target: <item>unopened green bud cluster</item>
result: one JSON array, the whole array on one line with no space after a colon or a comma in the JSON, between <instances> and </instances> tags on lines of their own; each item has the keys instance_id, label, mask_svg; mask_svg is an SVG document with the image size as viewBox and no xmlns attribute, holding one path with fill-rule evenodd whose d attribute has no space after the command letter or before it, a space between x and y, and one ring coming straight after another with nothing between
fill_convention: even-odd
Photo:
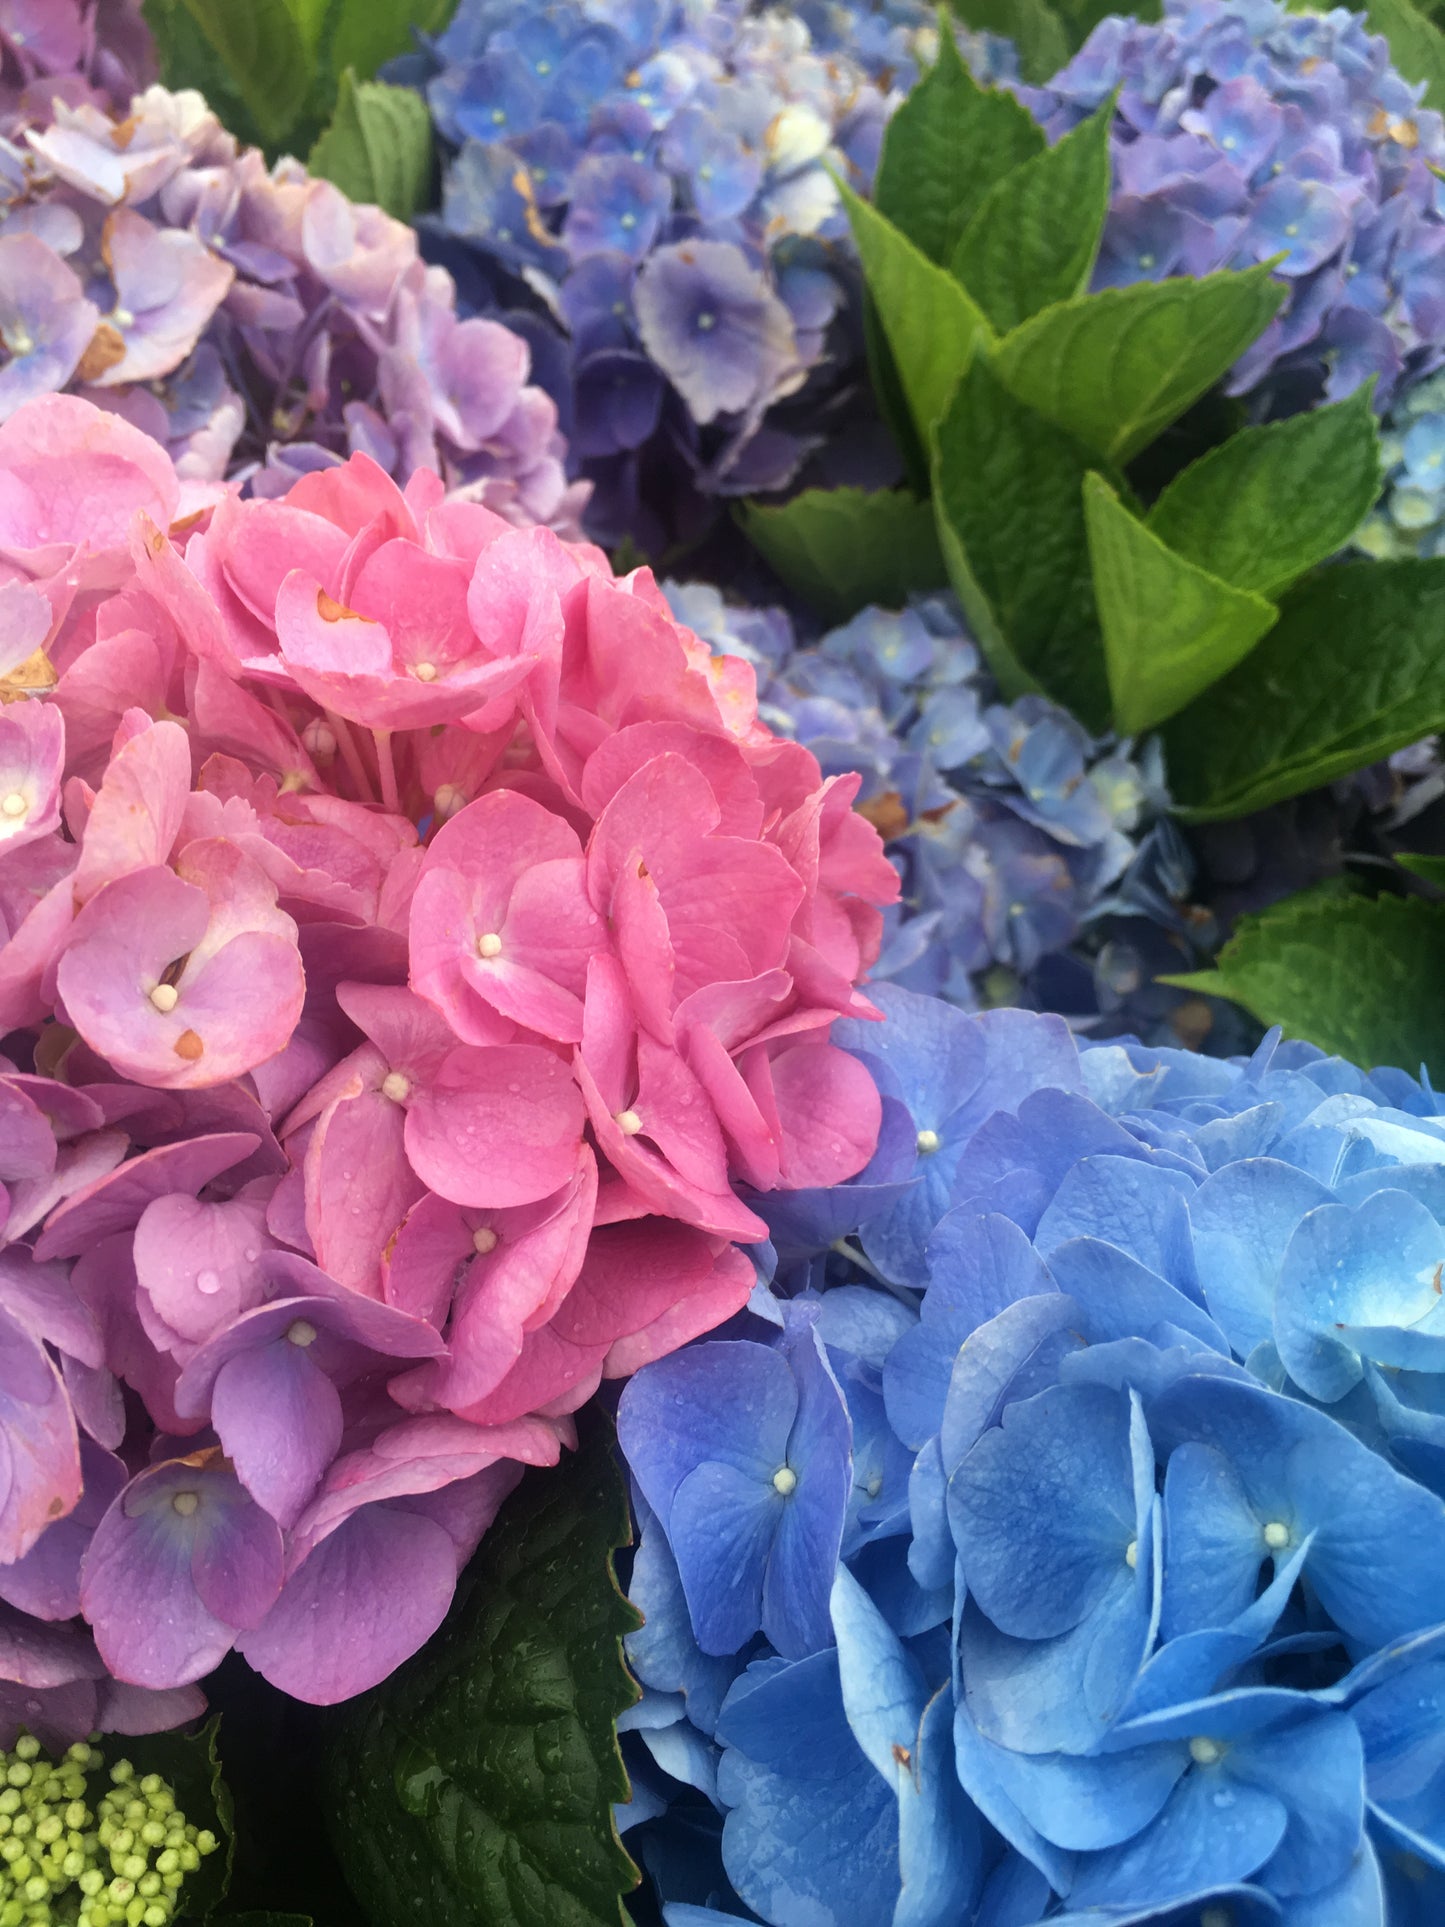
<instances>
[{"instance_id":1,"label":"unopened green bud cluster","mask_svg":"<svg viewBox=\"0 0 1445 1927\"><path fill-rule=\"evenodd\" d=\"M139 1779L128 1760L113 1764L105 1786L102 1754L85 1743L72 1746L57 1764L45 1759L35 1738L22 1734L8 1753L0 1749L0 1927L168 1927L180 1910L184 1880L218 1844L213 1834L187 1822L167 1784L154 1773ZM98 1798L93 1780L106 1787Z\"/></svg>"}]
</instances>

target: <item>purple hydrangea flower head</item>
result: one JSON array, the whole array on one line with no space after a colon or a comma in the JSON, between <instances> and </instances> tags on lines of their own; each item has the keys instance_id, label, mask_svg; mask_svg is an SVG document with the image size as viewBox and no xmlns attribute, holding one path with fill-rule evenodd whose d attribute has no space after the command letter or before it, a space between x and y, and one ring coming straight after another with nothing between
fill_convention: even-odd
<instances>
[{"instance_id":1,"label":"purple hydrangea flower head","mask_svg":"<svg viewBox=\"0 0 1445 1927\"><path fill-rule=\"evenodd\" d=\"M887 74L885 45L896 32L920 52L936 44L936 23L921 4L888 27L867 62L854 58L846 19L817 17L818 45L801 15L729 1L662 0L622 12L601 0L551 0L524 19L498 0L464 0L436 47L427 100L447 151L440 221L426 226L428 249L451 266L470 259L466 299L486 311L528 310L566 346L550 381L565 422L578 424L575 465L597 484L588 527L599 538L658 551L715 517L705 498L785 487L796 478L818 437L818 403L855 394L862 370L856 271L834 173L867 188L901 79ZM643 441L599 426L597 350L641 354L662 377L657 430Z\"/></svg>"},{"instance_id":2,"label":"purple hydrangea flower head","mask_svg":"<svg viewBox=\"0 0 1445 1927\"><path fill-rule=\"evenodd\" d=\"M1445 307L1439 295L1442 218L1435 175L1445 154L1445 124L1392 66L1388 44L1355 13L1293 13L1277 0L1167 0L1161 21L1147 23L1112 16L1099 24L1073 59L1043 87L1016 90L1056 139L1119 90L1113 133L1114 190L1095 275L1096 287L1275 262L1289 293L1275 320L1238 361L1228 385L1268 414L1341 397L1375 375L1381 404L1429 374L1445 356Z\"/></svg>"},{"instance_id":3,"label":"purple hydrangea flower head","mask_svg":"<svg viewBox=\"0 0 1445 1927\"><path fill-rule=\"evenodd\" d=\"M568 481L556 408L529 380L527 344L495 319L459 320L450 276L420 260L414 233L376 208L358 207L290 159L268 171L258 151L239 149L198 97L153 87L136 96L124 121L93 93L46 103L0 152L0 347L0 418L40 393L70 388L121 414L165 444L193 484L240 478L258 495L279 495L301 474L335 466L360 449L402 480L423 466L515 522L546 522L572 535L587 485Z\"/></svg>"},{"instance_id":4,"label":"purple hydrangea flower head","mask_svg":"<svg viewBox=\"0 0 1445 1927\"><path fill-rule=\"evenodd\" d=\"M668 1514L644 1506L636 1591L650 1618L628 1653L653 1702L647 1806L630 1833L669 1919L845 1922L1054 1922L1176 1927L1289 1920L1415 1927L1445 1898L1445 1794L1438 1771L1445 1529L1445 1365L1435 1285L1445 1244L1445 1118L1432 1088L1392 1069L1368 1073L1272 1033L1251 1057L1223 1061L1126 1042L1077 1046L1043 1018L1012 1012L1021 1027L977 1092L941 1192L919 1183L926 1243L888 1285L843 1242L800 1298L763 1285L728 1330L637 1375L626 1397L641 1412L703 1352L718 1383L806 1312L850 1405L854 1492L876 1508L877 1530L846 1533L833 1566L829 1641L804 1656L741 1636L727 1672L700 1636L730 1606L726 1575L696 1604ZM896 1000L872 1054L927 1077L940 1022L984 1035L993 1019ZM740 1407L724 1400L687 1433L691 1458L732 1450ZM644 1486L659 1448L648 1426L622 1441ZM703 1892L709 1910L669 1904Z\"/></svg>"}]
</instances>

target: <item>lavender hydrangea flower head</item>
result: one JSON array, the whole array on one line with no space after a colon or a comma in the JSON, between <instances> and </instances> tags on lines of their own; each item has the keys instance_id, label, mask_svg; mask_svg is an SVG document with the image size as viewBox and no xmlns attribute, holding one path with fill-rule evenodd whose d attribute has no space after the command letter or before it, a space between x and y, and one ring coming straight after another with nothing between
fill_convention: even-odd
<instances>
[{"instance_id":1,"label":"lavender hydrangea flower head","mask_svg":"<svg viewBox=\"0 0 1445 1927\"><path fill-rule=\"evenodd\" d=\"M881 832L904 886L874 975L962 1003L1014 1001L1041 962L1073 943L1135 857L1134 833L1164 800L1155 755L1095 741L1063 710L1039 696L1005 704L998 699L955 602L944 596L924 598L900 614L872 607L812 645L802 646L783 610L735 608L705 584L666 585L673 611L715 649L751 660L759 676L760 710L774 728L807 745L830 775L855 769L864 775L859 807Z\"/></svg>"},{"instance_id":2,"label":"lavender hydrangea flower head","mask_svg":"<svg viewBox=\"0 0 1445 1927\"><path fill-rule=\"evenodd\" d=\"M1445 124L1392 65L1386 39L1368 31L1361 14L1295 12L1274 0L1167 0L1162 21L1147 24L1113 16L1101 22L1072 61L1043 88L1018 90L1052 137L1068 131L1118 90L1113 136L1114 189L1094 282L1100 287L1275 261L1290 294L1272 323L1236 364L1229 386L1271 414L1345 396L1374 375L1380 402L1432 372L1445 355L1445 211L1436 174L1445 155Z\"/></svg>"},{"instance_id":3,"label":"lavender hydrangea flower head","mask_svg":"<svg viewBox=\"0 0 1445 1927\"><path fill-rule=\"evenodd\" d=\"M554 405L528 381L528 345L495 320L458 318L450 276L421 260L413 232L377 208L359 206L288 158L268 170L259 150L239 149L198 95L150 87L121 122L91 98L55 101L53 115L0 148L0 419L42 393L68 388L124 416L165 445L188 481L246 478L254 495L280 495L299 476L364 452L402 479L424 466L507 518L574 533L586 485L568 482Z\"/></svg>"},{"instance_id":4,"label":"lavender hydrangea flower head","mask_svg":"<svg viewBox=\"0 0 1445 1927\"><path fill-rule=\"evenodd\" d=\"M836 37L817 49L802 17L732 1L656 0L622 10L601 0L554 0L521 19L507 0L466 0L436 46L427 99L448 152L441 215L426 244L457 273L466 297L480 308L529 311L527 330L539 348L538 373L557 398L583 473L597 482L589 526L601 540L630 537L651 553L707 526L715 511L703 498L781 488L794 479L820 437L820 407L857 387L861 369L855 269L833 172L867 187L894 95Z\"/></svg>"}]
</instances>

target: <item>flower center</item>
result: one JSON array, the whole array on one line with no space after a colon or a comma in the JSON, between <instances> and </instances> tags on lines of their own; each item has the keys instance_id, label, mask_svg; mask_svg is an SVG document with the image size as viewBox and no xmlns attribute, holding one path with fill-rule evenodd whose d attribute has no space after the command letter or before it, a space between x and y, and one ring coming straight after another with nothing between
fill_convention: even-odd
<instances>
[{"instance_id":1,"label":"flower center","mask_svg":"<svg viewBox=\"0 0 1445 1927\"><path fill-rule=\"evenodd\" d=\"M172 1501L173 1510L182 1517L190 1517L197 1511L199 1504L199 1497L194 1491L184 1490L174 1494Z\"/></svg>"},{"instance_id":2,"label":"flower center","mask_svg":"<svg viewBox=\"0 0 1445 1927\"><path fill-rule=\"evenodd\" d=\"M474 1249L478 1255L487 1255L495 1249L499 1241L495 1230L487 1226L480 1226L473 1233L472 1241Z\"/></svg>"},{"instance_id":3,"label":"flower center","mask_svg":"<svg viewBox=\"0 0 1445 1927\"><path fill-rule=\"evenodd\" d=\"M395 1103L402 1103L410 1094L411 1082L404 1074L397 1071L390 1071L383 1080L380 1088L383 1096Z\"/></svg>"},{"instance_id":4,"label":"flower center","mask_svg":"<svg viewBox=\"0 0 1445 1927\"><path fill-rule=\"evenodd\" d=\"M708 311L703 311L697 317L696 325L699 330L705 332L710 331L716 326L717 318L714 312Z\"/></svg>"},{"instance_id":5,"label":"flower center","mask_svg":"<svg viewBox=\"0 0 1445 1927\"><path fill-rule=\"evenodd\" d=\"M1132 1570L1137 1568L1138 1554L1138 1540L1131 1540L1127 1545L1124 1556L1126 1565Z\"/></svg>"},{"instance_id":6,"label":"flower center","mask_svg":"<svg viewBox=\"0 0 1445 1927\"><path fill-rule=\"evenodd\" d=\"M179 1000L179 993L174 985L162 982L157 984L149 993L149 999L156 1010L162 1014L168 1014L173 1011Z\"/></svg>"},{"instance_id":7,"label":"flower center","mask_svg":"<svg viewBox=\"0 0 1445 1927\"><path fill-rule=\"evenodd\" d=\"M478 936L476 948L479 956L484 959L492 959L498 956L502 949L502 941L500 935L494 932L489 932Z\"/></svg>"},{"instance_id":8,"label":"flower center","mask_svg":"<svg viewBox=\"0 0 1445 1927\"><path fill-rule=\"evenodd\" d=\"M637 226L637 217L635 213L628 212L621 215L619 224L624 231L630 231Z\"/></svg>"},{"instance_id":9,"label":"flower center","mask_svg":"<svg viewBox=\"0 0 1445 1927\"><path fill-rule=\"evenodd\" d=\"M25 797L17 790L6 795L0 802L0 815L13 820L23 817L26 813L27 805Z\"/></svg>"},{"instance_id":10,"label":"flower center","mask_svg":"<svg viewBox=\"0 0 1445 1927\"><path fill-rule=\"evenodd\" d=\"M318 1335L316 1327L305 1319L297 1319L287 1328L286 1337L291 1344L304 1349L314 1343Z\"/></svg>"},{"instance_id":11,"label":"flower center","mask_svg":"<svg viewBox=\"0 0 1445 1927\"><path fill-rule=\"evenodd\" d=\"M1266 1524L1263 1530L1263 1537L1266 1545L1272 1550L1281 1550L1289 1544L1291 1535L1289 1527L1281 1522L1271 1522Z\"/></svg>"},{"instance_id":12,"label":"flower center","mask_svg":"<svg viewBox=\"0 0 1445 1927\"><path fill-rule=\"evenodd\" d=\"M457 813L465 804L467 800L465 792L457 786L450 784L441 784L433 796L434 811L439 819L446 820Z\"/></svg>"},{"instance_id":13,"label":"flower center","mask_svg":"<svg viewBox=\"0 0 1445 1927\"><path fill-rule=\"evenodd\" d=\"M427 661L416 663L413 672L417 679L425 683L429 683L437 679L438 671L436 665Z\"/></svg>"},{"instance_id":14,"label":"flower center","mask_svg":"<svg viewBox=\"0 0 1445 1927\"><path fill-rule=\"evenodd\" d=\"M783 1465L773 1474L772 1483L775 1491L785 1498L791 1496L797 1487L797 1473L787 1465Z\"/></svg>"},{"instance_id":15,"label":"flower center","mask_svg":"<svg viewBox=\"0 0 1445 1927\"><path fill-rule=\"evenodd\" d=\"M941 1140L937 1131L927 1128L918 1130L916 1141L916 1147L919 1154L930 1155L937 1152L940 1147Z\"/></svg>"},{"instance_id":16,"label":"flower center","mask_svg":"<svg viewBox=\"0 0 1445 1927\"><path fill-rule=\"evenodd\" d=\"M118 306L112 313L110 318L116 327L122 331L134 325L135 317L130 311Z\"/></svg>"},{"instance_id":17,"label":"flower center","mask_svg":"<svg viewBox=\"0 0 1445 1927\"><path fill-rule=\"evenodd\" d=\"M1203 1736L1196 1736L1189 1741L1189 1750L1192 1761L1202 1766L1210 1766L1218 1763L1224 1755L1225 1748L1219 1741Z\"/></svg>"},{"instance_id":18,"label":"flower center","mask_svg":"<svg viewBox=\"0 0 1445 1927\"><path fill-rule=\"evenodd\" d=\"M625 1109L615 1115L615 1121L624 1136L635 1136L640 1133L643 1127L641 1117L635 1110Z\"/></svg>"}]
</instances>

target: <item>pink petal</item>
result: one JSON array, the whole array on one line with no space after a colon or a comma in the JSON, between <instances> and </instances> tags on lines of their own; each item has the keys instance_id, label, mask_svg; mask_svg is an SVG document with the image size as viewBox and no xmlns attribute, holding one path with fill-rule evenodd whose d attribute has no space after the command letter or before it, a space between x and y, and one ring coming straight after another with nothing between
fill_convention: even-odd
<instances>
[{"instance_id":1,"label":"pink petal","mask_svg":"<svg viewBox=\"0 0 1445 1927\"><path fill-rule=\"evenodd\" d=\"M416 1090L408 1111L405 1134L407 1154L419 1177L441 1195L461 1204L509 1206L534 1202L562 1188L574 1171L584 1118L584 1105L565 1062L539 1045L504 1045L487 1048L463 1046L453 1052L432 1082Z\"/></svg>"}]
</instances>

